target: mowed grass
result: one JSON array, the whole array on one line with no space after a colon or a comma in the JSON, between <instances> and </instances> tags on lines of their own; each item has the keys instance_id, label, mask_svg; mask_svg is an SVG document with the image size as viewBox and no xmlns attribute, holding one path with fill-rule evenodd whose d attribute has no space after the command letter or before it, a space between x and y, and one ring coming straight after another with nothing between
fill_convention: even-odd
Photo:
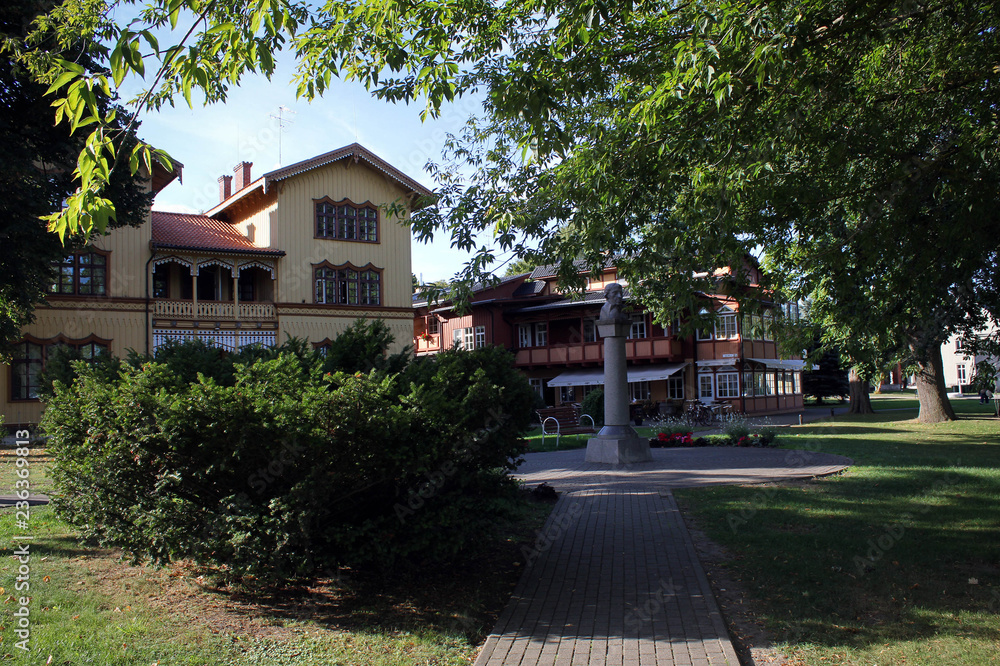
<instances>
[{"instance_id":1,"label":"mowed grass","mask_svg":"<svg viewBox=\"0 0 1000 666\"><path fill-rule=\"evenodd\" d=\"M0 563L0 596L6 604L0 630L0 661L14 660L18 663L117 666L219 665L234 666L300 666L324 664L388 666L393 665L454 665L471 663L523 568L520 544L533 541L552 505L524 502L517 520L506 525L492 539L484 537L482 549L452 568L419 572L385 581L382 577L343 570L332 576L280 590L217 589L210 573L185 564L158 568L121 561L119 553L79 542L74 528L60 520L49 505L31 507L26 529L18 526L15 509L0 509L0 538L7 548L16 548L14 536L30 536L29 591L16 590L19 562L9 556ZM30 595L30 653L17 649L13 614L21 596Z\"/></svg>"},{"instance_id":2,"label":"mowed grass","mask_svg":"<svg viewBox=\"0 0 1000 666\"><path fill-rule=\"evenodd\" d=\"M731 559L725 565L731 575L742 582L749 603L783 651L799 664L966 665L1000 664L1000 419L975 414L950 423L923 425L907 419L917 415L913 412L886 412L864 417L839 417L831 422L790 429L781 439L783 447L837 453L854 459L855 465L839 476L791 484L678 490L674 493L712 539L726 547Z\"/></svg>"},{"instance_id":3,"label":"mowed grass","mask_svg":"<svg viewBox=\"0 0 1000 666\"><path fill-rule=\"evenodd\" d=\"M30 446L28 454L25 458L28 470L29 491L33 494L40 493L44 494L53 490L53 484L47 473L48 465L51 461L51 457L44 448ZM9 495L15 492L15 484L21 477L17 477L17 457L15 448L0 448L0 495Z\"/></svg>"},{"instance_id":4,"label":"mowed grass","mask_svg":"<svg viewBox=\"0 0 1000 666\"><path fill-rule=\"evenodd\" d=\"M918 410L919 404L915 391L911 390L896 392L889 392L882 394L871 394L870 397L873 410L877 411L894 410L903 410L907 409ZM978 397L972 396L949 400L957 415L970 414L995 415L995 409L992 402L985 404L980 403Z\"/></svg>"}]
</instances>

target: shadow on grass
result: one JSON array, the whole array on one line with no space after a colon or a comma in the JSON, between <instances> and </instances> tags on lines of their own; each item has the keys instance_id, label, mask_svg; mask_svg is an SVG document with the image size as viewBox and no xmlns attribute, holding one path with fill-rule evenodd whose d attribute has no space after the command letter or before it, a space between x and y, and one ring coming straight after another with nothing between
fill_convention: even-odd
<instances>
[{"instance_id":1,"label":"shadow on grass","mask_svg":"<svg viewBox=\"0 0 1000 666\"><path fill-rule=\"evenodd\" d=\"M863 469L858 473L787 486L723 488L675 491L682 501L692 501L696 517L712 538L737 554L730 567L760 601L764 618L778 640L836 647L867 647L895 641L918 640L948 636L1000 641L1000 595L993 591L1000 582L1000 469L979 466L955 469L889 466Z\"/></svg>"}]
</instances>

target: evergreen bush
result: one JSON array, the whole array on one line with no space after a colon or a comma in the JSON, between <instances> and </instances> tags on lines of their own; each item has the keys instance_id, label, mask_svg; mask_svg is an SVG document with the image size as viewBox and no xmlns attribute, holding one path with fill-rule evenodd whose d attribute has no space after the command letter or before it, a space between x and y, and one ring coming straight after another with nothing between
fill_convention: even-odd
<instances>
[{"instance_id":1,"label":"evergreen bush","mask_svg":"<svg viewBox=\"0 0 1000 666\"><path fill-rule=\"evenodd\" d=\"M590 415L593 418L595 425L600 426L604 425L604 393L602 388L597 388L588 393L584 398L581 404L581 413Z\"/></svg>"},{"instance_id":2,"label":"evergreen bush","mask_svg":"<svg viewBox=\"0 0 1000 666\"><path fill-rule=\"evenodd\" d=\"M59 514L77 526L83 535L160 564L186 558L216 568L227 577L276 584L334 566L391 567L446 562L480 539L509 507L516 484L509 476L520 450L518 441L528 426L535 393L502 348L450 352L411 363L401 374L324 372L325 359L309 349L252 352L249 362L214 362L205 347L189 343L172 347L164 359L123 365L115 376L79 361L72 365L74 377L68 384L57 379L42 422L54 454L53 477L60 491L53 500ZM214 376L189 371L204 359Z\"/></svg>"}]
</instances>

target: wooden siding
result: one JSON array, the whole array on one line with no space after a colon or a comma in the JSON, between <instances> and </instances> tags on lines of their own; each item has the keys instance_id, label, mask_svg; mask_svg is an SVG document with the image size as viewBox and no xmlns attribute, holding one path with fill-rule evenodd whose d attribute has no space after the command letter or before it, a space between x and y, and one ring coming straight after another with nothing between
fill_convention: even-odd
<instances>
[{"instance_id":1,"label":"wooden siding","mask_svg":"<svg viewBox=\"0 0 1000 666\"><path fill-rule=\"evenodd\" d=\"M253 203L244 204L232 212L235 227L243 236L247 236L248 226L254 224L254 245L263 249L269 248L276 249L286 249L272 244L272 227L274 223L277 206L277 198L273 193L262 197L253 199Z\"/></svg>"},{"instance_id":2,"label":"wooden siding","mask_svg":"<svg viewBox=\"0 0 1000 666\"><path fill-rule=\"evenodd\" d=\"M61 335L72 340L84 339L92 335L110 341L110 352L116 356L125 356L129 348L143 352L146 342L146 316L143 302L106 300L98 303L53 299L50 307L43 305L36 307L36 321L23 329L23 333L42 340L54 338ZM10 401L10 368L6 365L0 365L0 411L5 417L7 424L38 424L43 406L39 401Z\"/></svg>"},{"instance_id":3,"label":"wooden siding","mask_svg":"<svg viewBox=\"0 0 1000 666\"><path fill-rule=\"evenodd\" d=\"M279 320L279 325L277 343L282 344L290 337L306 338L312 344L335 338L356 321L357 316L322 316L282 315ZM409 314L393 315L381 317L394 336L394 341L389 350L390 354L399 352L406 346L412 344L413 319ZM376 319L380 317L373 316L368 319Z\"/></svg>"},{"instance_id":4,"label":"wooden siding","mask_svg":"<svg viewBox=\"0 0 1000 666\"><path fill-rule=\"evenodd\" d=\"M150 255L149 244L151 237L151 225L147 214L146 222L139 227L127 227L113 230L109 235L95 238L92 244L96 248L110 252L106 285L108 297L133 298L145 298L146 279L145 274L146 262Z\"/></svg>"},{"instance_id":5,"label":"wooden siding","mask_svg":"<svg viewBox=\"0 0 1000 666\"><path fill-rule=\"evenodd\" d=\"M382 270L382 306L411 308L411 238L408 220L388 217L383 207L403 198L405 193L380 173L364 165L346 160L304 173L273 185L278 191L277 207L271 212L270 245L286 252L286 256L279 261L278 300L283 302L312 303L314 299L312 265L326 261L334 265L349 263L362 268L370 263ZM371 202L379 206L379 243L342 241L314 238L315 211L314 200L324 197L339 201L346 198L357 204Z\"/></svg>"}]
</instances>

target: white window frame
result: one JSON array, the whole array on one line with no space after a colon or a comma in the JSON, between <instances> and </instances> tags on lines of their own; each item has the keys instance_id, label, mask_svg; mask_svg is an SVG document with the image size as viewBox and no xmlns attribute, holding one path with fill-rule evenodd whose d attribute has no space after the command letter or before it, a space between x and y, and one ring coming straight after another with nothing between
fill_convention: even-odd
<instances>
[{"instance_id":1,"label":"white window frame","mask_svg":"<svg viewBox=\"0 0 1000 666\"><path fill-rule=\"evenodd\" d=\"M667 395L668 399L677 400L684 400L684 377L680 373L667 377Z\"/></svg>"},{"instance_id":2,"label":"white window frame","mask_svg":"<svg viewBox=\"0 0 1000 666\"><path fill-rule=\"evenodd\" d=\"M519 347L524 348L533 346L532 326L529 324L518 324L518 333Z\"/></svg>"},{"instance_id":3,"label":"white window frame","mask_svg":"<svg viewBox=\"0 0 1000 666\"><path fill-rule=\"evenodd\" d=\"M598 342L596 319L592 318L585 318L583 321L583 342Z\"/></svg>"},{"instance_id":4,"label":"white window frame","mask_svg":"<svg viewBox=\"0 0 1000 666\"><path fill-rule=\"evenodd\" d=\"M439 333L439 321L437 316L432 315L428 317L427 324L427 330L428 334L435 335Z\"/></svg>"},{"instance_id":5,"label":"white window frame","mask_svg":"<svg viewBox=\"0 0 1000 666\"><path fill-rule=\"evenodd\" d=\"M650 387L648 381L641 381L637 382L629 382L629 391L631 402L638 402L648 400L650 396Z\"/></svg>"},{"instance_id":6,"label":"white window frame","mask_svg":"<svg viewBox=\"0 0 1000 666\"><path fill-rule=\"evenodd\" d=\"M765 312L762 316L762 339L766 341L773 341L773 332L774 320L773 315L769 312Z\"/></svg>"},{"instance_id":7,"label":"white window frame","mask_svg":"<svg viewBox=\"0 0 1000 666\"><path fill-rule=\"evenodd\" d=\"M486 326L476 326L474 331L475 341L475 348L482 348L486 346Z\"/></svg>"},{"instance_id":8,"label":"white window frame","mask_svg":"<svg viewBox=\"0 0 1000 666\"><path fill-rule=\"evenodd\" d=\"M645 313L631 314L631 324L629 332L628 339L643 339L647 338L647 329Z\"/></svg>"},{"instance_id":9,"label":"white window frame","mask_svg":"<svg viewBox=\"0 0 1000 666\"><path fill-rule=\"evenodd\" d=\"M700 373L698 376L698 399L714 399L715 395L715 388L714 375L711 373ZM707 384L704 380L708 379ZM707 389L707 396L706 393L706 387Z\"/></svg>"},{"instance_id":10,"label":"white window frame","mask_svg":"<svg viewBox=\"0 0 1000 666\"><path fill-rule=\"evenodd\" d=\"M576 395L576 386L562 386L560 389L560 403L563 404L577 402Z\"/></svg>"},{"instance_id":11,"label":"white window frame","mask_svg":"<svg viewBox=\"0 0 1000 666\"><path fill-rule=\"evenodd\" d=\"M956 364L957 378L957 382L959 386L966 385L968 383L967 379L966 366L964 363Z\"/></svg>"},{"instance_id":12,"label":"white window frame","mask_svg":"<svg viewBox=\"0 0 1000 666\"><path fill-rule=\"evenodd\" d=\"M738 337L735 313L726 313L720 315L715 326L715 335L716 339L734 339Z\"/></svg>"},{"instance_id":13,"label":"white window frame","mask_svg":"<svg viewBox=\"0 0 1000 666\"><path fill-rule=\"evenodd\" d=\"M707 328L703 329L699 327L696 332L696 341L707 341L712 340L712 328ZM704 315L709 313L706 309L703 309L698 313ZM699 391L700 394L700 388Z\"/></svg>"},{"instance_id":14,"label":"white window frame","mask_svg":"<svg viewBox=\"0 0 1000 666\"><path fill-rule=\"evenodd\" d=\"M754 389L755 385L754 380L754 373L750 370L743 370L743 376L742 397L755 397Z\"/></svg>"},{"instance_id":15,"label":"white window frame","mask_svg":"<svg viewBox=\"0 0 1000 666\"><path fill-rule=\"evenodd\" d=\"M543 380L540 378L529 378L529 384L535 391L539 396L544 397L543 394L544 389Z\"/></svg>"},{"instance_id":16,"label":"white window frame","mask_svg":"<svg viewBox=\"0 0 1000 666\"><path fill-rule=\"evenodd\" d=\"M716 393L719 398L739 398L739 376L737 372L726 372L716 374Z\"/></svg>"},{"instance_id":17,"label":"white window frame","mask_svg":"<svg viewBox=\"0 0 1000 666\"><path fill-rule=\"evenodd\" d=\"M453 347L461 349L463 348L463 333L464 329L458 328L453 329L452 342Z\"/></svg>"},{"instance_id":18,"label":"white window frame","mask_svg":"<svg viewBox=\"0 0 1000 666\"><path fill-rule=\"evenodd\" d=\"M538 322L534 324L535 342L535 346L543 347L548 346L547 339L547 335L548 331L547 326L547 322Z\"/></svg>"},{"instance_id":19,"label":"white window frame","mask_svg":"<svg viewBox=\"0 0 1000 666\"><path fill-rule=\"evenodd\" d=\"M463 328L464 338L464 349L470 350L474 349L475 340L474 335L474 331L473 327Z\"/></svg>"}]
</instances>

